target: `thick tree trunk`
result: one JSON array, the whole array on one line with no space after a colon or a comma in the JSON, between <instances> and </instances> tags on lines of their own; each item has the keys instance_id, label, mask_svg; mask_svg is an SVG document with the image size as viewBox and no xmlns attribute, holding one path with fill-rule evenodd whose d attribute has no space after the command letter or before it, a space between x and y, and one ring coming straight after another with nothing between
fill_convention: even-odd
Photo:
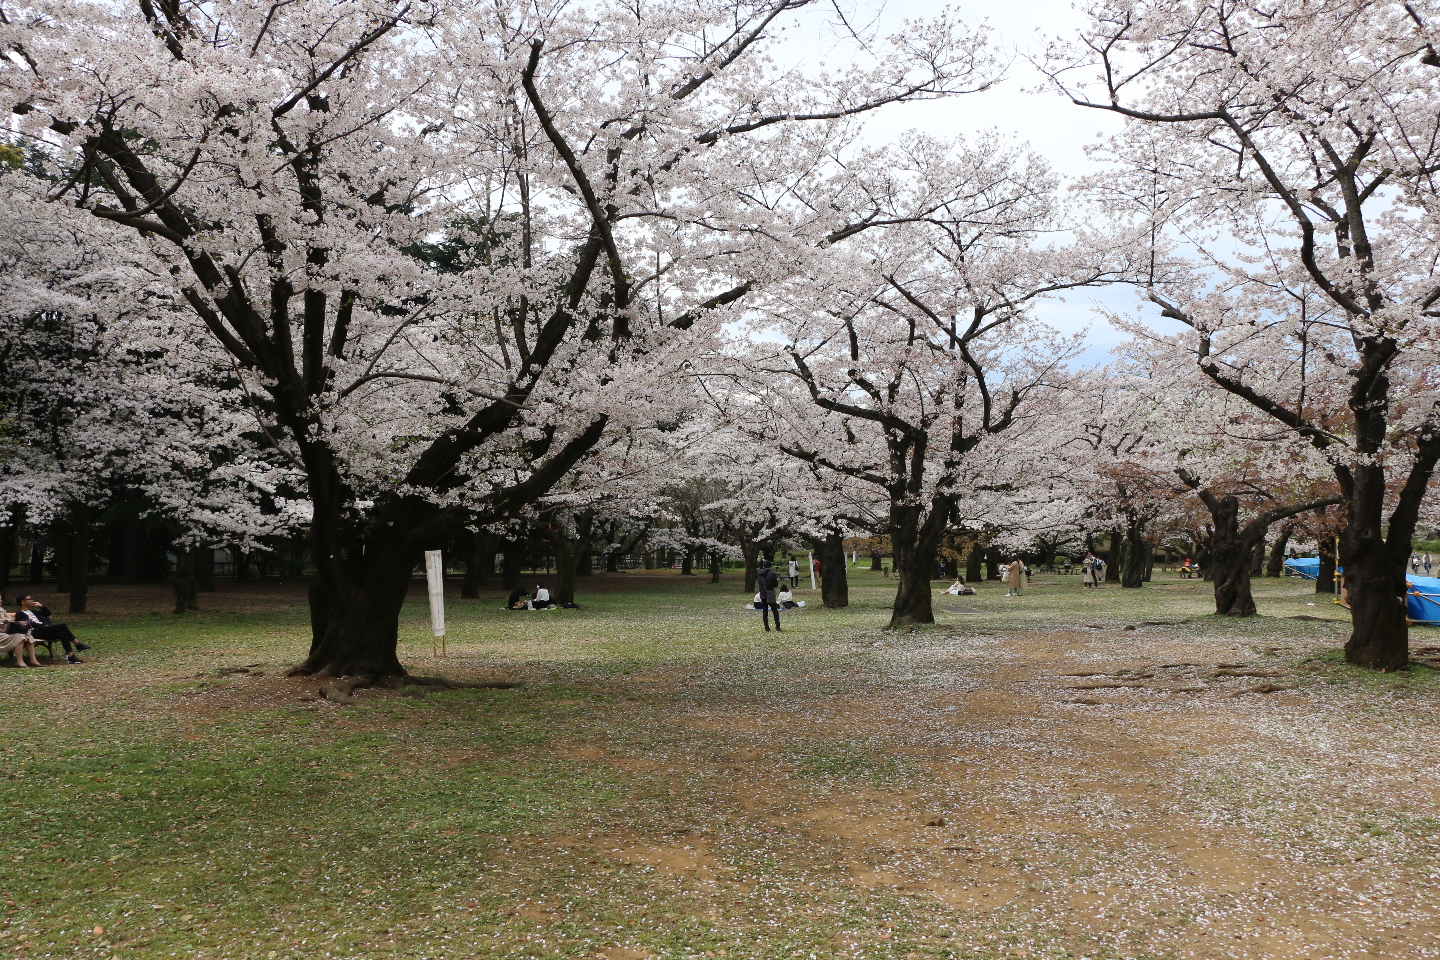
<instances>
[{"instance_id":1,"label":"thick tree trunk","mask_svg":"<svg viewBox=\"0 0 1440 960\"><path fill-rule=\"evenodd\" d=\"M488 569L487 560L493 556L494 535L483 531L469 531L470 541L465 556L465 562L461 590L461 599L478 599L481 587L488 587Z\"/></svg>"},{"instance_id":2,"label":"thick tree trunk","mask_svg":"<svg viewBox=\"0 0 1440 960\"><path fill-rule=\"evenodd\" d=\"M201 592L216 592L215 571L215 548L211 546L203 546L197 549L196 558L196 577L197 589Z\"/></svg>"},{"instance_id":3,"label":"thick tree trunk","mask_svg":"<svg viewBox=\"0 0 1440 960\"><path fill-rule=\"evenodd\" d=\"M709 564L710 580L711 584L720 582L722 569L721 563L722 559L720 553L712 551L709 556Z\"/></svg>"},{"instance_id":4,"label":"thick tree trunk","mask_svg":"<svg viewBox=\"0 0 1440 960\"><path fill-rule=\"evenodd\" d=\"M590 544L586 543L583 547L580 553L575 574L579 577L584 577L593 576L593 560L594 554Z\"/></svg>"},{"instance_id":5,"label":"thick tree trunk","mask_svg":"<svg viewBox=\"0 0 1440 960\"><path fill-rule=\"evenodd\" d=\"M251 565L251 556L249 551L237 547L234 575L235 582L246 582L250 579Z\"/></svg>"},{"instance_id":6,"label":"thick tree trunk","mask_svg":"<svg viewBox=\"0 0 1440 960\"><path fill-rule=\"evenodd\" d=\"M85 613L88 600L88 577L91 530L89 505L81 500L71 504L69 514L70 552L70 566L69 613Z\"/></svg>"},{"instance_id":7,"label":"thick tree trunk","mask_svg":"<svg viewBox=\"0 0 1440 960\"><path fill-rule=\"evenodd\" d=\"M1112 530L1110 537L1110 545L1109 554L1106 559L1105 582L1110 583L1117 583L1121 582L1123 532L1119 528Z\"/></svg>"},{"instance_id":8,"label":"thick tree trunk","mask_svg":"<svg viewBox=\"0 0 1440 960\"><path fill-rule=\"evenodd\" d=\"M1285 555L1289 540L1293 532L1294 524L1286 523L1281 526L1271 550L1265 571L1265 577L1276 578L1283 576Z\"/></svg>"},{"instance_id":9,"label":"thick tree trunk","mask_svg":"<svg viewBox=\"0 0 1440 960\"><path fill-rule=\"evenodd\" d=\"M56 582L56 592L69 593L71 581L71 555L72 539L68 519L55 522L50 525L50 539L52 543L52 573Z\"/></svg>"},{"instance_id":10,"label":"thick tree trunk","mask_svg":"<svg viewBox=\"0 0 1440 960\"><path fill-rule=\"evenodd\" d=\"M983 548L976 542L971 547L966 560L965 578L968 583L973 584L979 582L983 576Z\"/></svg>"},{"instance_id":11,"label":"thick tree trunk","mask_svg":"<svg viewBox=\"0 0 1440 960\"><path fill-rule=\"evenodd\" d=\"M29 582L39 584L43 580L44 558L44 553L39 541L38 530L33 531L36 538L31 548L31 554L29 568Z\"/></svg>"},{"instance_id":12,"label":"thick tree trunk","mask_svg":"<svg viewBox=\"0 0 1440 960\"><path fill-rule=\"evenodd\" d=\"M374 542L365 557L349 561L331 557L317 563L320 568L312 585L312 646L308 657L298 672L310 675L373 677L405 675L397 657L399 616L420 551L397 549L388 553Z\"/></svg>"},{"instance_id":13,"label":"thick tree trunk","mask_svg":"<svg viewBox=\"0 0 1440 960\"><path fill-rule=\"evenodd\" d=\"M758 543L741 543L741 549L745 565L743 592L748 595L752 595L756 592L759 564L760 547Z\"/></svg>"},{"instance_id":14,"label":"thick tree trunk","mask_svg":"<svg viewBox=\"0 0 1440 960\"><path fill-rule=\"evenodd\" d=\"M1251 572L1252 579L1263 575L1265 560L1264 540L1263 536L1255 542L1251 552Z\"/></svg>"},{"instance_id":15,"label":"thick tree trunk","mask_svg":"<svg viewBox=\"0 0 1440 960\"><path fill-rule=\"evenodd\" d=\"M1317 553L1319 560L1315 589L1316 594L1333 595L1335 591L1335 579L1337 563L1335 539L1327 536L1321 536L1318 541Z\"/></svg>"},{"instance_id":16,"label":"thick tree trunk","mask_svg":"<svg viewBox=\"0 0 1440 960\"><path fill-rule=\"evenodd\" d=\"M519 540L506 540L503 545L502 576L502 588L507 591L512 591L520 586L523 560L522 549Z\"/></svg>"},{"instance_id":17,"label":"thick tree trunk","mask_svg":"<svg viewBox=\"0 0 1440 960\"><path fill-rule=\"evenodd\" d=\"M999 581L1001 578L1000 568L1001 564L1001 555L998 546L991 546L986 549L985 554L986 572L985 579L991 581Z\"/></svg>"},{"instance_id":18,"label":"thick tree trunk","mask_svg":"<svg viewBox=\"0 0 1440 960\"><path fill-rule=\"evenodd\" d=\"M573 516L574 529L568 532L557 526L552 526L551 541L556 548L557 588L552 598L557 604L575 603L575 578L581 555L589 550L594 517L593 511L588 511Z\"/></svg>"},{"instance_id":19,"label":"thick tree trunk","mask_svg":"<svg viewBox=\"0 0 1440 960\"><path fill-rule=\"evenodd\" d=\"M881 572L883 568L882 558L878 552L874 552L870 554L871 563L870 570L873 572Z\"/></svg>"},{"instance_id":20,"label":"thick tree trunk","mask_svg":"<svg viewBox=\"0 0 1440 960\"><path fill-rule=\"evenodd\" d=\"M655 565L654 555L652 551L647 550L644 554L643 561L643 569L648 570L654 569Z\"/></svg>"},{"instance_id":21,"label":"thick tree trunk","mask_svg":"<svg viewBox=\"0 0 1440 960\"><path fill-rule=\"evenodd\" d=\"M183 548L176 547L176 568L172 579L176 600L175 615L199 610L197 586L195 575L196 563L196 550L192 547Z\"/></svg>"},{"instance_id":22,"label":"thick tree trunk","mask_svg":"<svg viewBox=\"0 0 1440 960\"><path fill-rule=\"evenodd\" d=\"M1251 590L1251 544L1241 540L1238 529L1239 501L1233 495L1208 498L1206 503L1215 524L1211 544L1214 595L1217 615L1228 616L1254 616L1256 609Z\"/></svg>"},{"instance_id":23,"label":"thick tree trunk","mask_svg":"<svg viewBox=\"0 0 1440 960\"><path fill-rule=\"evenodd\" d=\"M681 576L694 576L694 547L687 547L682 561Z\"/></svg>"},{"instance_id":24,"label":"thick tree trunk","mask_svg":"<svg viewBox=\"0 0 1440 960\"><path fill-rule=\"evenodd\" d=\"M147 552L149 527L145 520L138 517L132 517L126 522L124 536L124 583L137 584L145 582L147 578Z\"/></svg>"},{"instance_id":25,"label":"thick tree trunk","mask_svg":"<svg viewBox=\"0 0 1440 960\"><path fill-rule=\"evenodd\" d=\"M934 623L930 574L934 567L940 541L948 522L949 506L947 501L932 502L930 512L922 525L920 521L920 507L913 504L896 504L892 498L889 519L889 532L899 583L889 626L891 630L914 623Z\"/></svg>"},{"instance_id":26,"label":"thick tree trunk","mask_svg":"<svg viewBox=\"0 0 1440 960\"><path fill-rule=\"evenodd\" d=\"M1141 588L1145 579L1145 556L1148 551L1144 538L1142 527L1135 522L1127 525L1121 585L1126 588Z\"/></svg>"},{"instance_id":27,"label":"thick tree trunk","mask_svg":"<svg viewBox=\"0 0 1440 960\"><path fill-rule=\"evenodd\" d=\"M1352 634L1345 646L1345 657L1348 663L1384 671L1396 670L1408 664L1408 625L1405 602L1405 576L1414 524L1413 515L1407 522L1397 519L1403 508L1398 506L1391 518L1388 544L1382 534L1386 489L1384 469L1380 465L1362 463L1352 467L1353 483L1348 502L1347 526L1341 540L1339 561L1344 570L1344 585L1352 615Z\"/></svg>"},{"instance_id":28,"label":"thick tree trunk","mask_svg":"<svg viewBox=\"0 0 1440 960\"><path fill-rule=\"evenodd\" d=\"M847 568L843 537L837 533L831 532L824 537L813 542L824 575L821 581L821 592L823 605L830 610L848 607L848 583Z\"/></svg>"}]
</instances>

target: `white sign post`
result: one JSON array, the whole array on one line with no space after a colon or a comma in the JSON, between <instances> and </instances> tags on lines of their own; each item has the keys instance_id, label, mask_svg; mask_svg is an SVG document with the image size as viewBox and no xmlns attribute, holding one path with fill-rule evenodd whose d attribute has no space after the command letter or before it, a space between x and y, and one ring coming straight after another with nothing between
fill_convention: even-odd
<instances>
[{"instance_id":1,"label":"white sign post","mask_svg":"<svg viewBox=\"0 0 1440 960\"><path fill-rule=\"evenodd\" d=\"M432 656L436 651L436 640L438 640L440 654L445 656L444 572L442 552L438 550L424 551L432 633Z\"/></svg>"},{"instance_id":2,"label":"white sign post","mask_svg":"<svg viewBox=\"0 0 1440 960\"><path fill-rule=\"evenodd\" d=\"M816 589L816 584L814 564L813 553L807 552L807 560L809 567L811 589L813 593Z\"/></svg>"}]
</instances>

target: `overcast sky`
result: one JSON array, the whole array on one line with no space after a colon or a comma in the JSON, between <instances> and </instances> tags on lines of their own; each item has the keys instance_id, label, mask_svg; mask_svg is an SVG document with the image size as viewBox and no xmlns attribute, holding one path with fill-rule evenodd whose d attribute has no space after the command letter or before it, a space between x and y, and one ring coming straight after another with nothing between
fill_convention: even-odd
<instances>
[{"instance_id":1,"label":"overcast sky","mask_svg":"<svg viewBox=\"0 0 1440 960\"><path fill-rule=\"evenodd\" d=\"M828 0L832 19L836 2L853 28L883 37L903 30L904 21L935 16L948 5L956 9L967 22L988 22L994 30L992 41L1012 59L1005 81L988 91L942 100L900 105L883 110L870 125L872 136L886 139L912 127L943 137L994 128L1022 139L1066 177L1091 169L1083 147L1118 129L1118 117L1076 106L1052 91L1034 92L1045 80L1025 59L1023 54L1042 50L1046 35L1075 34L1083 20L1069 0L1010 0L1004 3L963 2L951 4L922 0ZM1076 365L1090 365L1109 361L1109 350L1123 338L1093 311L1097 302L1128 311L1136 301L1135 292L1127 287L1073 292L1065 302L1049 301L1036 314L1066 333L1089 327L1088 348ZM796 58L831 58L852 43L823 35L813 27L822 11L814 10L792 31L798 42L787 45Z\"/></svg>"}]
</instances>

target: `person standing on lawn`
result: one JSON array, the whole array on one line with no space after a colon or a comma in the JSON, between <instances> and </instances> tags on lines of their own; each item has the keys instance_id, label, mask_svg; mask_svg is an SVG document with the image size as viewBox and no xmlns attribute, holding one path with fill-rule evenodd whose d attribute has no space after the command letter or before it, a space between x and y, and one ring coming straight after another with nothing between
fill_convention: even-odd
<instances>
[{"instance_id":1,"label":"person standing on lawn","mask_svg":"<svg viewBox=\"0 0 1440 960\"><path fill-rule=\"evenodd\" d=\"M1025 583L1027 571L1022 560L1017 556L1006 568L1005 578L1007 585L1007 596L1019 596Z\"/></svg>"},{"instance_id":2,"label":"person standing on lawn","mask_svg":"<svg viewBox=\"0 0 1440 960\"><path fill-rule=\"evenodd\" d=\"M799 568L797 560L792 556L788 562L788 577L791 582L791 588L798 587Z\"/></svg>"},{"instance_id":3,"label":"person standing on lawn","mask_svg":"<svg viewBox=\"0 0 1440 960\"><path fill-rule=\"evenodd\" d=\"M780 608L777 597L779 582L779 577L771 567L770 561L763 560L757 578L757 585L759 593L759 603L766 632L770 631L769 621L770 611L774 611L775 627L776 632L783 632L780 625Z\"/></svg>"}]
</instances>

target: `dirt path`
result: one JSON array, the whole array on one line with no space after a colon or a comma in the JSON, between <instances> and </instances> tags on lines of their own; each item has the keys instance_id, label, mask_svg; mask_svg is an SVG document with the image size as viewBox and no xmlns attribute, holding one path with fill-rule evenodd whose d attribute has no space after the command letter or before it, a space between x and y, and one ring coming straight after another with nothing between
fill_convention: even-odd
<instances>
[{"instance_id":1,"label":"dirt path","mask_svg":"<svg viewBox=\"0 0 1440 960\"><path fill-rule=\"evenodd\" d=\"M1440 955L1440 910L1432 878L1440 821L1432 690L1330 687L1296 648L1198 643L1177 626L1154 626L1138 645L1134 633L1097 630L913 637L791 677L789 695L723 683L723 671L655 670L611 682L613 690L642 691L643 701L621 715L609 763L684 784L700 781L729 829L686 826L668 836L628 837L607 855L716 886L716 898L741 880L723 867L742 847L783 837L788 860L817 865L832 880L934 904L932 942L1036 957L1067 949L1078 955L1308 958L1362 955L1413 957ZM660 705L673 728L688 732L659 745L644 736ZM838 947L866 953L864 936Z\"/></svg>"}]
</instances>

